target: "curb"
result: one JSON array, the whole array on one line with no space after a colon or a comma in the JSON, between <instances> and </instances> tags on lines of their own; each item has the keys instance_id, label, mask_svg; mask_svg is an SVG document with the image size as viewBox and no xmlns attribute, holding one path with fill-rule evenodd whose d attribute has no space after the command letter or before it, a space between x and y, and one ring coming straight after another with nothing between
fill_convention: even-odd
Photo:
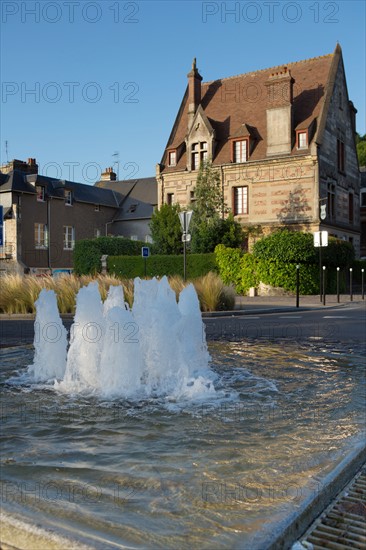
<instances>
[{"instance_id":1,"label":"curb","mask_svg":"<svg viewBox=\"0 0 366 550\"><path fill-rule=\"evenodd\" d=\"M267 550L286 550L304 534L317 517L321 515L328 506L347 485L366 462L366 445L363 445L344 458L327 477L322 490L315 497L311 498L304 502L301 510L289 517L285 526L281 528L281 532L271 536L270 540L267 540L263 546Z\"/></svg>"}]
</instances>

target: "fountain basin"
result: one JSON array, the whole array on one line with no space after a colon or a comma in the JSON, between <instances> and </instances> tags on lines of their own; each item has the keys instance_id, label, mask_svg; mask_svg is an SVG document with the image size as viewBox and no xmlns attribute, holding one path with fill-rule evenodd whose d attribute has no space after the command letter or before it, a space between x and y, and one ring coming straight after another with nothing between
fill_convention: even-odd
<instances>
[{"instance_id":1,"label":"fountain basin","mask_svg":"<svg viewBox=\"0 0 366 550\"><path fill-rule=\"evenodd\" d=\"M39 524L94 548L261 548L273 532L308 499L319 494L333 470L364 440L365 360L361 349L337 349L335 345L256 342L234 342L209 345L217 393L200 400L172 400L163 395L150 396L138 401L126 398L105 399L99 395L65 394L48 384L13 379L16 371L24 374L33 357L32 347L0 351L2 360L3 414L2 504L4 510L12 516L20 515L33 525Z\"/></svg>"}]
</instances>

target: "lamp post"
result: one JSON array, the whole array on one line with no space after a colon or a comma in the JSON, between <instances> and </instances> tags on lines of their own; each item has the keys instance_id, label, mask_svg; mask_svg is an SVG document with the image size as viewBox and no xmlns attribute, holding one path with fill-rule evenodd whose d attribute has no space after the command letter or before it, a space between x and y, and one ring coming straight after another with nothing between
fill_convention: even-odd
<instances>
[{"instance_id":1,"label":"lamp post","mask_svg":"<svg viewBox=\"0 0 366 550\"><path fill-rule=\"evenodd\" d=\"M300 265L296 265L296 308L300 307L299 306L299 285L300 281L299 274Z\"/></svg>"},{"instance_id":2,"label":"lamp post","mask_svg":"<svg viewBox=\"0 0 366 550\"><path fill-rule=\"evenodd\" d=\"M338 304L340 302L339 285L339 275L340 269L341 268L337 267L337 300Z\"/></svg>"},{"instance_id":3,"label":"lamp post","mask_svg":"<svg viewBox=\"0 0 366 550\"><path fill-rule=\"evenodd\" d=\"M364 268L362 268L361 271L361 288L362 296L362 300L364 300Z\"/></svg>"},{"instance_id":4,"label":"lamp post","mask_svg":"<svg viewBox=\"0 0 366 550\"><path fill-rule=\"evenodd\" d=\"M323 266L323 304L325 307L326 303L326 291L325 280L326 266Z\"/></svg>"},{"instance_id":5,"label":"lamp post","mask_svg":"<svg viewBox=\"0 0 366 550\"><path fill-rule=\"evenodd\" d=\"M349 269L350 273L350 301L353 301L353 296L352 279L352 275L353 269L351 268Z\"/></svg>"},{"instance_id":6,"label":"lamp post","mask_svg":"<svg viewBox=\"0 0 366 550\"><path fill-rule=\"evenodd\" d=\"M186 243L190 241L191 236L188 232L191 219L193 211L184 211L178 213L182 229L183 254L183 265L184 281L186 281Z\"/></svg>"}]
</instances>

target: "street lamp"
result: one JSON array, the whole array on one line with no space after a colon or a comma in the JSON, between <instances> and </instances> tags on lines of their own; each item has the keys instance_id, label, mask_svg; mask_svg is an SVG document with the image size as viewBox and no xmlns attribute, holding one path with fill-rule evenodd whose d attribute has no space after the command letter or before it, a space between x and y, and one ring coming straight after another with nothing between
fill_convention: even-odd
<instances>
[{"instance_id":1,"label":"street lamp","mask_svg":"<svg viewBox=\"0 0 366 550\"><path fill-rule=\"evenodd\" d=\"M326 266L323 266L323 304L325 307L326 303L326 295L325 278Z\"/></svg>"},{"instance_id":2,"label":"street lamp","mask_svg":"<svg viewBox=\"0 0 366 550\"><path fill-rule=\"evenodd\" d=\"M339 291L340 293L339 284L339 275L340 269L341 268L337 267L337 301L339 304L340 300L340 296Z\"/></svg>"},{"instance_id":3,"label":"street lamp","mask_svg":"<svg viewBox=\"0 0 366 550\"><path fill-rule=\"evenodd\" d=\"M361 282L362 296L362 300L364 300L364 268L362 268L361 271Z\"/></svg>"}]
</instances>

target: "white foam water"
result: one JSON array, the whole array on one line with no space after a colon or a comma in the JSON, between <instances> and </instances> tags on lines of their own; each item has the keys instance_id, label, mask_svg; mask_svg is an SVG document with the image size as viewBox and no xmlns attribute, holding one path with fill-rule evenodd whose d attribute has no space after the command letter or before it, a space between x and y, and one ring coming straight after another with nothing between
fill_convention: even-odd
<instances>
[{"instance_id":1,"label":"white foam water","mask_svg":"<svg viewBox=\"0 0 366 550\"><path fill-rule=\"evenodd\" d=\"M28 371L35 382L47 382L63 378L66 366L67 342L67 333L65 328L62 323L57 306L57 299L53 290L42 289L35 304L36 308L34 347L35 351L34 360L33 364L29 366Z\"/></svg>"},{"instance_id":2,"label":"white foam water","mask_svg":"<svg viewBox=\"0 0 366 550\"><path fill-rule=\"evenodd\" d=\"M65 393L94 393L107 398L121 397L135 399L150 397L165 397L172 401L199 399L215 395L214 381L215 377L209 366L210 359L197 295L193 285L188 285L180 294L178 303L166 277L149 280L135 279L134 302L131 310L125 302L122 286L111 287L103 305L97 282L81 288L77 296L75 317L70 333L70 345L66 356L67 345L65 336L57 347L41 340L37 345L34 362L29 371L35 381L49 381L53 379L56 389ZM38 323L56 323L63 327L57 308L55 293L40 298L36 303ZM47 361L55 366L46 370Z\"/></svg>"}]
</instances>

